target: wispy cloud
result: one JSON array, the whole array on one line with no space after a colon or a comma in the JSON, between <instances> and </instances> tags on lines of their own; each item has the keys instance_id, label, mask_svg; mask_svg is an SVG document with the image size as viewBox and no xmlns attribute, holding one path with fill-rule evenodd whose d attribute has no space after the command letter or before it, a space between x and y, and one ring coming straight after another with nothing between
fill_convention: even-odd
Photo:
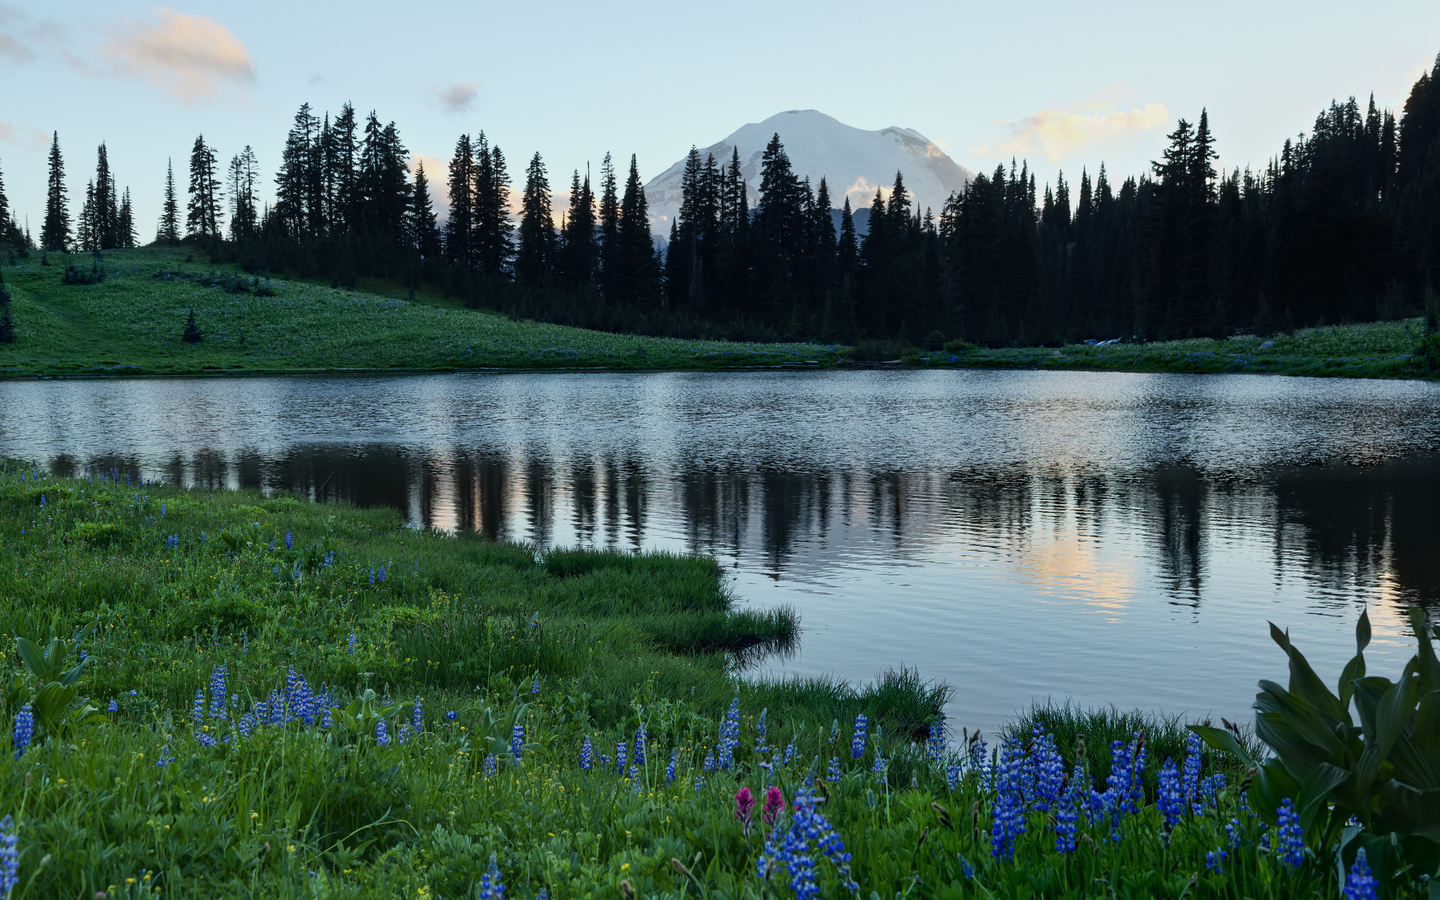
<instances>
[{"instance_id":1,"label":"wispy cloud","mask_svg":"<svg viewBox=\"0 0 1440 900\"><path fill-rule=\"evenodd\" d=\"M0 142L20 144L32 149L47 146L50 140L50 135L34 127L14 125L0 120Z\"/></svg>"},{"instance_id":2,"label":"wispy cloud","mask_svg":"<svg viewBox=\"0 0 1440 900\"><path fill-rule=\"evenodd\" d=\"M1006 137L973 150L975 156L1023 156L1038 152L1051 162L1077 152L1092 144L1125 139L1138 132L1153 130L1169 122L1170 115L1164 103L1150 103L1117 110L1114 96L1123 89L1108 88L1086 100L1059 108L1047 108L1018 120L1000 123L1008 132Z\"/></svg>"},{"instance_id":3,"label":"wispy cloud","mask_svg":"<svg viewBox=\"0 0 1440 900\"><path fill-rule=\"evenodd\" d=\"M435 93L437 101L446 112L453 113L458 113L466 111L473 105L478 93L477 83L472 82L452 84L441 89L437 89Z\"/></svg>"},{"instance_id":4,"label":"wispy cloud","mask_svg":"<svg viewBox=\"0 0 1440 900\"><path fill-rule=\"evenodd\" d=\"M254 81L255 69L248 50L227 28L208 18L183 14L164 8L158 8L159 23L140 23L121 18L99 51L122 72L151 81L188 103L219 94L226 85L243 85Z\"/></svg>"},{"instance_id":5,"label":"wispy cloud","mask_svg":"<svg viewBox=\"0 0 1440 900\"><path fill-rule=\"evenodd\" d=\"M420 164L424 166L431 201L439 219L443 221L448 218L450 203L448 184L448 161L440 157L423 154L412 154L409 160L408 167L412 177Z\"/></svg>"}]
</instances>

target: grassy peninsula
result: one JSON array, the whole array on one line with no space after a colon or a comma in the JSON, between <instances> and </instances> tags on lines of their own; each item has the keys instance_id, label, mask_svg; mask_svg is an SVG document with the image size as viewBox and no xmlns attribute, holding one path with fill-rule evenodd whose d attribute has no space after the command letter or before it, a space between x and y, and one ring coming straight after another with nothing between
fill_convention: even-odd
<instances>
[{"instance_id":1,"label":"grassy peninsula","mask_svg":"<svg viewBox=\"0 0 1440 900\"><path fill-rule=\"evenodd\" d=\"M468 308L427 288L415 296L391 282L369 281L352 290L311 282L250 276L232 266L216 266L185 250L149 248L106 252L98 263L92 255L33 255L0 262L17 334L14 344L0 344L0 377L510 370L716 370L765 367L800 368L885 364L923 368L994 368L1209 373L1252 373L1380 378L1433 378L1440 344L1427 355L1423 319L1305 329L1268 337L1241 334L1227 339L1052 347L980 348L953 345L951 350L919 351L894 342L873 342L855 347L809 343L754 343L629 336L534 322ZM191 309L202 338L197 344L182 339ZM67 268L84 281L103 273L95 283L65 284Z\"/></svg>"},{"instance_id":2,"label":"grassy peninsula","mask_svg":"<svg viewBox=\"0 0 1440 900\"><path fill-rule=\"evenodd\" d=\"M939 716L948 689L893 671L869 685L745 679L735 664L748 652L785 647L796 635L789 612L737 610L713 561L534 548L405 529L395 513L242 492L208 492L132 482L118 471L59 477L0 462L0 724L11 743L0 759L0 890L10 898L87 897L563 898L568 897L1090 897L1102 881L1115 896L1331 897L1338 888L1332 849L1290 820L1245 806L1241 768L1170 721L1066 709L1036 710L1015 722L998 751L949 730ZM1396 897L1415 885L1416 870L1393 855L1374 862Z\"/></svg>"}]
</instances>

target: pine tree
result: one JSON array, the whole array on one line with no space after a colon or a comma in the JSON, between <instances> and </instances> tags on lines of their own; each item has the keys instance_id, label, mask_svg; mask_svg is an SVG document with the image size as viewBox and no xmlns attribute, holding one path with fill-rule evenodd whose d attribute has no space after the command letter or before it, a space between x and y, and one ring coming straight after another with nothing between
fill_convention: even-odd
<instances>
[{"instance_id":1,"label":"pine tree","mask_svg":"<svg viewBox=\"0 0 1440 900\"><path fill-rule=\"evenodd\" d=\"M220 225L221 215L219 211L221 194L216 178L217 155L215 150L206 145L201 134L193 145L190 162L189 202L187 208L186 230L188 236L195 236L207 241L217 239L221 236Z\"/></svg>"},{"instance_id":2,"label":"pine tree","mask_svg":"<svg viewBox=\"0 0 1440 900\"><path fill-rule=\"evenodd\" d=\"M324 214L319 202L323 186L319 145L320 121L313 115L309 103L303 103L296 114L282 152L280 169L276 177L276 215L292 238L317 235L324 228Z\"/></svg>"},{"instance_id":3,"label":"pine tree","mask_svg":"<svg viewBox=\"0 0 1440 900\"><path fill-rule=\"evenodd\" d=\"M8 198L5 191L3 175L3 171L0 171L0 243L14 243L13 233L17 230L12 220Z\"/></svg>"},{"instance_id":4,"label":"pine tree","mask_svg":"<svg viewBox=\"0 0 1440 900\"><path fill-rule=\"evenodd\" d=\"M570 205L564 224L561 252L563 275L575 286L591 285L595 282L598 259L598 247L596 235L596 206L588 172L582 181L577 170L573 172L570 196Z\"/></svg>"},{"instance_id":5,"label":"pine tree","mask_svg":"<svg viewBox=\"0 0 1440 900\"><path fill-rule=\"evenodd\" d=\"M197 323L193 307L189 311L188 318L182 336L183 340L187 343L198 343L202 341L203 337Z\"/></svg>"},{"instance_id":6,"label":"pine tree","mask_svg":"<svg viewBox=\"0 0 1440 900\"><path fill-rule=\"evenodd\" d=\"M509 217L509 179L504 156L498 146L490 147L483 132L478 136L475 197L475 247L480 269L484 273L491 276L504 276L508 272L514 252L512 241L513 226Z\"/></svg>"},{"instance_id":7,"label":"pine tree","mask_svg":"<svg viewBox=\"0 0 1440 900\"><path fill-rule=\"evenodd\" d=\"M360 145L357 139L357 117L352 105L346 101L330 129L328 146L324 152L323 175L325 191L331 198L331 209L327 212L329 228L333 231L358 230L363 200L358 185L358 157Z\"/></svg>"},{"instance_id":8,"label":"pine tree","mask_svg":"<svg viewBox=\"0 0 1440 900\"><path fill-rule=\"evenodd\" d=\"M125 249L135 249L137 239L129 187L124 190L117 218L116 233L116 246Z\"/></svg>"},{"instance_id":9,"label":"pine tree","mask_svg":"<svg viewBox=\"0 0 1440 900\"><path fill-rule=\"evenodd\" d=\"M238 242L254 237L258 227L257 193L259 177L258 160L252 148L248 144L241 152L232 158L227 173L227 185L230 196L230 240Z\"/></svg>"},{"instance_id":10,"label":"pine tree","mask_svg":"<svg viewBox=\"0 0 1440 900\"><path fill-rule=\"evenodd\" d=\"M423 162L418 162L414 179L412 197L409 208L410 235L415 248L423 261L430 262L438 262L441 255L441 241L436 216L430 200L428 182L425 172Z\"/></svg>"},{"instance_id":11,"label":"pine tree","mask_svg":"<svg viewBox=\"0 0 1440 900\"><path fill-rule=\"evenodd\" d=\"M79 217L76 237L76 241L81 252L92 252L98 248L96 221L96 207L95 185L93 179L87 183L85 198Z\"/></svg>"},{"instance_id":12,"label":"pine tree","mask_svg":"<svg viewBox=\"0 0 1440 900\"><path fill-rule=\"evenodd\" d=\"M103 250L114 249L118 244L118 221L119 199L114 178L109 165L106 145L102 143L97 150L97 165L94 183L94 199L91 222L92 242L96 247Z\"/></svg>"},{"instance_id":13,"label":"pine tree","mask_svg":"<svg viewBox=\"0 0 1440 900\"><path fill-rule=\"evenodd\" d=\"M178 203L173 175L173 160L167 160L167 172L163 206L157 230L156 243L172 246L178 244L180 239L179 228L179 216Z\"/></svg>"},{"instance_id":14,"label":"pine tree","mask_svg":"<svg viewBox=\"0 0 1440 900\"><path fill-rule=\"evenodd\" d=\"M63 161L58 143L58 131L52 136L52 146L49 153L46 210L41 236L42 249L53 251L64 251L68 248L71 237L71 227L68 209L68 193L65 188Z\"/></svg>"},{"instance_id":15,"label":"pine tree","mask_svg":"<svg viewBox=\"0 0 1440 900\"><path fill-rule=\"evenodd\" d=\"M464 133L458 138L449 168L448 184L450 203L449 217L445 227L444 251L446 260L466 271L473 271L476 267L474 248L474 196L476 179L475 162L470 135Z\"/></svg>"},{"instance_id":16,"label":"pine tree","mask_svg":"<svg viewBox=\"0 0 1440 900\"><path fill-rule=\"evenodd\" d=\"M601 194L599 206L600 237L599 258L601 290L607 297L612 289L612 275L616 274L619 267L619 248L617 240L620 212L617 184L611 156L607 151L601 165Z\"/></svg>"},{"instance_id":17,"label":"pine tree","mask_svg":"<svg viewBox=\"0 0 1440 900\"><path fill-rule=\"evenodd\" d=\"M522 217L519 229L519 243L515 260L516 281L533 286L544 285L550 278L556 262L556 242L551 205L550 189L546 171L540 154L536 151L527 168L525 188L522 197Z\"/></svg>"},{"instance_id":18,"label":"pine tree","mask_svg":"<svg viewBox=\"0 0 1440 900\"><path fill-rule=\"evenodd\" d=\"M616 230L618 286L616 290L622 303L647 309L664 300L661 291L661 272L650 230L647 202L638 171L637 157L632 154L629 172L621 202L619 219Z\"/></svg>"}]
</instances>

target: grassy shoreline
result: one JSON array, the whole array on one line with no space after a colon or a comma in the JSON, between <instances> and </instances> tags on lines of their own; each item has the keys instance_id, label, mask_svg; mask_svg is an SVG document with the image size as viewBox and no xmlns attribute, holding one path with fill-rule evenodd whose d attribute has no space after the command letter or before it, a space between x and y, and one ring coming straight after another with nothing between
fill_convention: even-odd
<instances>
[{"instance_id":1,"label":"grassy shoreline","mask_svg":"<svg viewBox=\"0 0 1440 900\"><path fill-rule=\"evenodd\" d=\"M408 374L466 372L706 371L867 367L849 347L809 343L750 343L628 336L512 319L493 313L469 309L426 290L417 297L396 295L394 285L375 281L352 290L299 281L252 279L232 267L191 260L184 250L148 248L104 254L105 280L95 284L62 284L69 264L86 274L94 263L90 256L51 255L46 266L39 255L0 263L19 336L14 344L0 344L0 379L45 377L211 376L323 374ZM1256 336L1100 346L977 348L964 353L910 352L883 367L1263 374L1372 378L1434 378L1430 363L1419 351L1424 322L1411 320L1305 329L1267 339ZM204 340L186 344L181 337L189 309L194 309Z\"/></svg>"},{"instance_id":2,"label":"grassy shoreline","mask_svg":"<svg viewBox=\"0 0 1440 900\"><path fill-rule=\"evenodd\" d=\"M887 672L868 686L822 680L759 681L740 677L733 654L794 640L793 614L736 609L712 560L536 548L406 529L395 512L276 496L130 483L118 472L59 477L0 462L0 719L15 751L0 755L1 836L16 836L18 881L10 897L484 897L501 880L512 897L796 897L796 854L811 853L820 897L904 893L952 897L1089 896L1098 877L1128 896L1319 897L1335 894L1334 868L1319 847L1292 864L1268 850L1273 826L1243 806L1237 761L1193 742L1176 722L1050 707L1021 715L1000 755L937 727L948 690L909 672ZM1193 810L1164 813L1160 761L1194 764ZM66 703L47 705L40 667L76 677ZM16 657L17 635L51 641L44 662ZM737 791L765 799L773 789L781 807L747 813ZM1081 814L1062 784L1093 785ZM1023 797L1019 821L999 809Z\"/></svg>"}]
</instances>

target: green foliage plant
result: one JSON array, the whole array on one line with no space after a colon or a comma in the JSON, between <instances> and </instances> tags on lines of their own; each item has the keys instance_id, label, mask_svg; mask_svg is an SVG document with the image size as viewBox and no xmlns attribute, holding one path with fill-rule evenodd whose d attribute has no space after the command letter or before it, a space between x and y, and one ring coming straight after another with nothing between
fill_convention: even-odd
<instances>
[{"instance_id":1,"label":"green foliage plant","mask_svg":"<svg viewBox=\"0 0 1440 900\"><path fill-rule=\"evenodd\" d=\"M1364 651L1372 638L1368 612L1362 613L1356 626L1356 653L1340 673L1335 692L1327 687L1285 632L1271 623L1271 636L1289 657L1289 687L1263 679L1256 700L1256 734L1275 754L1257 762L1231 732L1203 725L1190 727L1212 746L1235 754L1251 768L1248 802L1271 824L1284 798L1293 799L1309 841L1322 847L1337 849L1352 861L1358 847L1364 846L1372 863L1396 853L1428 874L1440 863L1440 664L1431 639L1440 632L1419 607L1410 608L1409 619L1419 645L1397 681L1366 673Z\"/></svg>"}]
</instances>

